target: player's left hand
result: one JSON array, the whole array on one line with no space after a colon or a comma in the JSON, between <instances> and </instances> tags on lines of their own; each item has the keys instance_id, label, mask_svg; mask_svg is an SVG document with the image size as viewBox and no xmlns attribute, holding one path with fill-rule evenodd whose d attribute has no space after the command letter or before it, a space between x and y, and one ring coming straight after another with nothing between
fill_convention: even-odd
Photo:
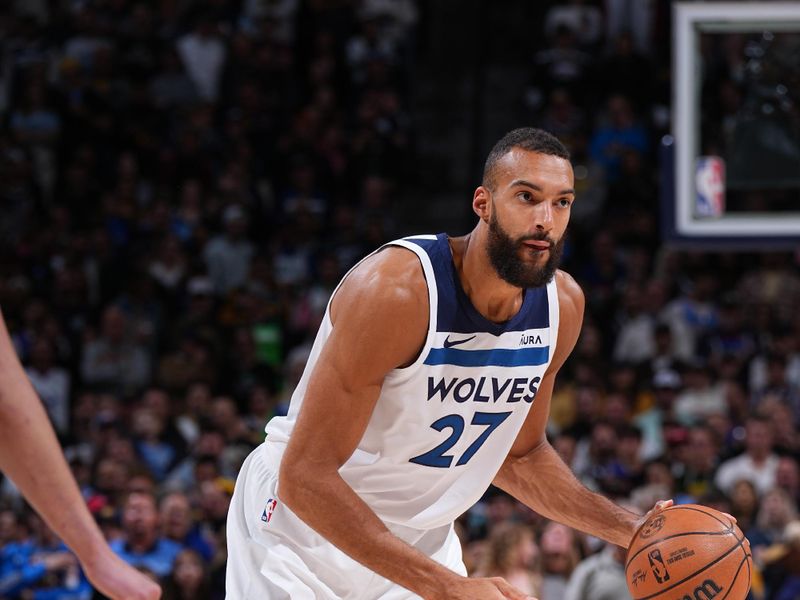
<instances>
[{"instance_id":1,"label":"player's left hand","mask_svg":"<svg viewBox=\"0 0 800 600\"><path fill-rule=\"evenodd\" d=\"M631 535L631 540L635 533L643 524L656 515L666 509L671 507L674 503L672 499L662 500L656 502L653 508L644 515L635 521L633 531Z\"/></svg>"}]
</instances>

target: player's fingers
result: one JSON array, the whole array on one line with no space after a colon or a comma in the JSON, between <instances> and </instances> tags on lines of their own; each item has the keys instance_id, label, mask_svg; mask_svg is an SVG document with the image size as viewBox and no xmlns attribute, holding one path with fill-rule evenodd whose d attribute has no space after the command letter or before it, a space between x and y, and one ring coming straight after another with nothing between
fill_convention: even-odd
<instances>
[{"instance_id":1,"label":"player's fingers","mask_svg":"<svg viewBox=\"0 0 800 600\"><path fill-rule=\"evenodd\" d=\"M667 500L662 500L657 502L655 506L655 509L659 511L670 507L673 506L674 502L671 498Z\"/></svg>"},{"instance_id":2,"label":"player's fingers","mask_svg":"<svg viewBox=\"0 0 800 600\"><path fill-rule=\"evenodd\" d=\"M737 523L737 519L732 515L728 513L723 512L724 515L731 519L731 520L734 524Z\"/></svg>"},{"instance_id":3,"label":"player's fingers","mask_svg":"<svg viewBox=\"0 0 800 600\"><path fill-rule=\"evenodd\" d=\"M511 600L531 600L531 597L524 593L501 578L492 578L493 582L496 586L503 594L507 598Z\"/></svg>"}]
</instances>

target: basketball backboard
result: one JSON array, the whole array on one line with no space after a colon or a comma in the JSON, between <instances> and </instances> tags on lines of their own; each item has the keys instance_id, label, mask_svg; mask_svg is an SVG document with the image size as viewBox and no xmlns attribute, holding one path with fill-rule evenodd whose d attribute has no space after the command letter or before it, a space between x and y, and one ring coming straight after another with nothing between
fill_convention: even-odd
<instances>
[{"instance_id":1,"label":"basketball backboard","mask_svg":"<svg viewBox=\"0 0 800 600\"><path fill-rule=\"evenodd\" d=\"M800 242L800 58L800 2L677 2L673 8L674 37L673 60L673 133L662 141L661 154L665 235L672 242L744 248L796 247Z\"/></svg>"}]
</instances>

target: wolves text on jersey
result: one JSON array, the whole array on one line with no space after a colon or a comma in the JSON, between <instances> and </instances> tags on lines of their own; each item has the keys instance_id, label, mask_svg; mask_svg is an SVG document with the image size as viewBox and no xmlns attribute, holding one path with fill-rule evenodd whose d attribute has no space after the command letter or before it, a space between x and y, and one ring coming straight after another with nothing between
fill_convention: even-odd
<instances>
[{"instance_id":1,"label":"wolves text on jersey","mask_svg":"<svg viewBox=\"0 0 800 600\"><path fill-rule=\"evenodd\" d=\"M471 402L494 403L500 402L513 403L523 401L527 403L532 403L538 390L538 384L542 381L539 376L531 378L521 377L504 379L483 376L479 378L440 378L428 377L428 402L437 397L440 401L453 400L458 403Z\"/></svg>"}]
</instances>

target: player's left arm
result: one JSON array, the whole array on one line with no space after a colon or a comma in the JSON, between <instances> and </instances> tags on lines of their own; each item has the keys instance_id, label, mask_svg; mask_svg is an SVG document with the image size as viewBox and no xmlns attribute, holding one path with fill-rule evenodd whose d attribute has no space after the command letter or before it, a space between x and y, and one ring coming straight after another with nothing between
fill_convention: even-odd
<instances>
[{"instance_id":1,"label":"player's left arm","mask_svg":"<svg viewBox=\"0 0 800 600\"><path fill-rule=\"evenodd\" d=\"M543 516L626 548L638 526L643 522L643 517L620 507L607 498L591 491L581 484L546 439L546 429L555 376L576 344L582 324L585 302L583 292L573 278L559 270L556 275L560 312L558 338L553 359L542 381L529 414L504 463L495 478L494 484L507 492ZM654 511L666 508L671 502L658 503Z\"/></svg>"}]
</instances>

